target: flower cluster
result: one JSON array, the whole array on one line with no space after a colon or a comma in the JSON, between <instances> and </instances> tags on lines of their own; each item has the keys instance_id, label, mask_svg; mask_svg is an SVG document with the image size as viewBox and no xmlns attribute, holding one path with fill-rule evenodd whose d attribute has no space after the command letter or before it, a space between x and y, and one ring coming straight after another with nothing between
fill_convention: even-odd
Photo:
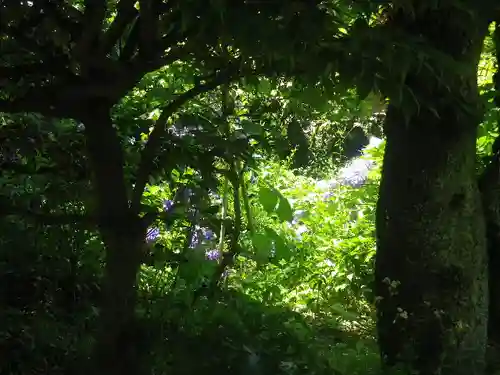
<instances>
[{"instance_id":1,"label":"flower cluster","mask_svg":"<svg viewBox=\"0 0 500 375\"><path fill-rule=\"evenodd\" d=\"M156 241L158 238L160 234L160 230L157 228L149 228L146 235L146 242L150 244Z\"/></svg>"},{"instance_id":2,"label":"flower cluster","mask_svg":"<svg viewBox=\"0 0 500 375\"><path fill-rule=\"evenodd\" d=\"M147 229L146 238L146 242L149 244L156 242L160 235L160 231L159 228L154 227ZM165 212L169 212L173 207L174 206L174 202L172 200L166 199L163 202L163 208Z\"/></svg>"},{"instance_id":3,"label":"flower cluster","mask_svg":"<svg viewBox=\"0 0 500 375\"><path fill-rule=\"evenodd\" d=\"M360 158L355 159L345 167L341 170L339 176L338 176L340 184L358 188L364 185L368 178L369 172L373 168L375 164L373 160L367 160Z\"/></svg>"},{"instance_id":4,"label":"flower cluster","mask_svg":"<svg viewBox=\"0 0 500 375\"><path fill-rule=\"evenodd\" d=\"M212 249L205 252L206 258L211 261L217 261L221 258L221 254L222 255L220 251L216 249Z\"/></svg>"},{"instance_id":5,"label":"flower cluster","mask_svg":"<svg viewBox=\"0 0 500 375\"><path fill-rule=\"evenodd\" d=\"M215 239L215 235L212 230L209 229L196 226L192 234L191 240L190 241L189 248L194 248L205 243L214 239Z\"/></svg>"}]
</instances>

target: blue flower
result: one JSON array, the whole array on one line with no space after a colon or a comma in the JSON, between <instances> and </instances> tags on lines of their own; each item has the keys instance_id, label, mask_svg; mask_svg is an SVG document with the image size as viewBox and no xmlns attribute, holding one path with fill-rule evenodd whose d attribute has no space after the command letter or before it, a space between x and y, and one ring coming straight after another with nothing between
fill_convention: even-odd
<instances>
[{"instance_id":1,"label":"blue flower","mask_svg":"<svg viewBox=\"0 0 500 375\"><path fill-rule=\"evenodd\" d=\"M201 241L200 234L198 230L194 230L192 234L189 246L189 248L194 248L199 245Z\"/></svg>"},{"instance_id":2,"label":"blue flower","mask_svg":"<svg viewBox=\"0 0 500 375\"><path fill-rule=\"evenodd\" d=\"M334 193L332 192L325 192L322 196L323 200L325 201L329 200L333 197Z\"/></svg>"},{"instance_id":3,"label":"blue flower","mask_svg":"<svg viewBox=\"0 0 500 375\"><path fill-rule=\"evenodd\" d=\"M158 228L149 228L146 235L146 242L149 243L155 242L158 239L160 232Z\"/></svg>"},{"instance_id":4,"label":"blue flower","mask_svg":"<svg viewBox=\"0 0 500 375\"><path fill-rule=\"evenodd\" d=\"M205 254L207 259L211 261L215 261L220 259L221 255L221 252L218 250L214 249L212 250L208 250Z\"/></svg>"},{"instance_id":5,"label":"blue flower","mask_svg":"<svg viewBox=\"0 0 500 375\"><path fill-rule=\"evenodd\" d=\"M204 229L202 230L203 234L205 240L212 240L215 236L212 230L208 229Z\"/></svg>"},{"instance_id":6,"label":"blue flower","mask_svg":"<svg viewBox=\"0 0 500 375\"><path fill-rule=\"evenodd\" d=\"M163 207L165 212L167 212L172 208L174 204L172 200L166 199L163 202Z\"/></svg>"}]
</instances>

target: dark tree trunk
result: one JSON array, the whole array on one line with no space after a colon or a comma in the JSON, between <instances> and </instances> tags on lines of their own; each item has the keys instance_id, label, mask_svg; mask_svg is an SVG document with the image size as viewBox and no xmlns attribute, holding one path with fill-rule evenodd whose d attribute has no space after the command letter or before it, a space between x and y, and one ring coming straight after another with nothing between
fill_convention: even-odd
<instances>
[{"instance_id":1,"label":"dark tree trunk","mask_svg":"<svg viewBox=\"0 0 500 375\"><path fill-rule=\"evenodd\" d=\"M492 372L500 370L500 278L499 274L500 268L500 137L497 137L493 146L493 155L489 163L480 178L480 187L482 194L484 211L486 220L488 253L489 261L489 308L488 331L488 341L489 347L487 359L488 370ZM498 66L500 62L500 26L497 20L493 37L495 45L495 53ZM495 91L494 102L497 108L500 108L500 72L497 71L494 76L494 80Z\"/></svg>"},{"instance_id":2,"label":"dark tree trunk","mask_svg":"<svg viewBox=\"0 0 500 375\"><path fill-rule=\"evenodd\" d=\"M497 151L481 176L480 181L480 186L483 200L483 204L486 221L487 239L487 246L489 261L489 300L488 323L488 341L489 347L487 359L489 368L491 371L500 369L500 279L499 275L500 269L500 151Z\"/></svg>"},{"instance_id":3,"label":"dark tree trunk","mask_svg":"<svg viewBox=\"0 0 500 375\"><path fill-rule=\"evenodd\" d=\"M388 109L385 126L387 140L377 213L377 248L375 277L375 290L378 301L377 312L377 325L381 352L385 364L390 366L398 364L409 367L418 374L467 375L482 374L484 369L487 317L487 264L485 230L481 201L475 173L475 152L476 130L481 118L476 79L477 66L488 22L477 16L473 19L454 9L441 9L417 14L415 18L400 14L394 15L394 24L417 37L424 36L431 45L464 64L465 69L459 78L450 76L444 88L428 70L413 71L407 76L406 85L420 100L420 110L409 116L401 106L391 104Z\"/></svg>"},{"instance_id":4,"label":"dark tree trunk","mask_svg":"<svg viewBox=\"0 0 500 375\"><path fill-rule=\"evenodd\" d=\"M136 300L136 277L140 263L140 254L143 244L143 231L137 227L137 223L130 222L122 228L103 235L106 246L106 260L105 273L102 288L102 300L101 304L98 331L92 360L95 371L100 374L117 375L129 374L136 375L140 373L140 356L138 344L141 340L142 333L138 325L135 314Z\"/></svg>"},{"instance_id":5,"label":"dark tree trunk","mask_svg":"<svg viewBox=\"0 0 500 375\"><path fill-rule=\"evenodd\" d=\"M136 278L140 264L146 229L138 215L134 214L129 207L129 201L124 172L124 164L122 147L111 120L109 111L110 107L101 101L88 102L80 119L84 122L89 161L93 175L93 183L96 200L95 210L99 218L99 228L106 250L106 262L101 294L102 299L100 309L98 331L91 361L91 373L111 375L140 374L137 346L139 332L135 314L136 294Z\"/></svg>"}]
</instances>

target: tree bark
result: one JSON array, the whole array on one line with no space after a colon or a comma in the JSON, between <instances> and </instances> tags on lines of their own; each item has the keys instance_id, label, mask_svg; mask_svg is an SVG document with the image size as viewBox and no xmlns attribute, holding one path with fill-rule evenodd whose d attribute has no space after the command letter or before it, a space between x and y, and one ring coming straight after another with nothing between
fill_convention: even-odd
<instances>
[{"instance_id":1,"label":"tree bark","mask_svg":"<svg viewBox=\"0 0 500 375\"><path fill-rule=\"evenodd\" d=\"M101 292L102 299L100 308L97 335L90 363L91 373L107 375L139 374L139 354L136 346L138 331L135 313L136 295L136 277L139 269L146 231L146 227L139 216L130 209L127 186L123 168L124 164L122 146L113 126L109 111L111 106L104 102L96 100L82 103L82 113L80 117L85 126L85 133L90 166L93 173L93 184L96 201L95 209L99 218L99 230L106 249L106 262Z\"/></svg>"},{"instance_id":2,"label":"tree bark","mask_svg":"<svg viewBox=\"0 0 500 375\"><path fill-rule=\"evenodd\" d=\"M487 358L489 370L500 370L500 279L498 275L500 268L500 163L500 152L497 151L481 176L479 182L482 195L484 212L486 221L487 247L489 262L488 266L489 274L489 298L488 321L488 340L489 348Z\"/></svg>"},{"instance_id":3,"label":"tree bark","mask_svg":"<svg viewBox=\"0 0 500 375\"><path fill-rule=\"evenodd\" d=\"M484 368L488 299L486 242L482 205L475 172L475 152L476 130L481 118L476 78L477 65L489 22L476 15L464 24L464 14L456 9L450 8L423 12L412 17L401 14L395 16L394 23L406 32L419 37L424 36L429 44L464 64L468 68L460 76L449 80L444 88L426 69L409 72L405 83L420 100L420 110L409 116L401 106L392 103L388 109L385 125L387 139L377 213L377 248L375 274L375 290L377 298L377 324L379 344L383 361L387 366L402 365L420 374L465 375L483 374Z\"/></svg>"},{"instance_id":4,"label":"tree bark","mask_svg":"<svg viewBox=\"0 0 500 375\"><path fill-rule=\"evenodd\" d=\"M500 270L500 137L497 137L493 145L493 154L491 159L479 179L479 185L481 190L486 221L487 237L487 244L489 263L489 302L488 325L488 350L487 361L488 371L494 372L500 369L500 278L497 271ZM497 19L493 38L495 45L495 53L498 66L500 62L500 26ZM493 78L495 91L494 102L497 108L500 108L500 72L497 71ZM496 127L500 130L499 123Z\"/></svg>"}]
</instances>

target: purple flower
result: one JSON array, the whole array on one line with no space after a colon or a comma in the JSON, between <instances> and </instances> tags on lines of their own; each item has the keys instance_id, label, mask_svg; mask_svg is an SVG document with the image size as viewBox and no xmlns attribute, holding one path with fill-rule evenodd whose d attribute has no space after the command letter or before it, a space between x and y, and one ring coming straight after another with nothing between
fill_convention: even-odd
<instances>
[{"instance_id":1,"label":"purple flower","mask_svg":"<svg viewBox=\"0 0 500 375\"><path fill-rule=\"evenodd\" d=\"M207 259L211 261L215 261L220 259L221 255L221 252L218 250L214 249L212 250L208 250L205 254Z\"/></svg>"},{"instance_id":2,"label":"purple flower","mask_svg":"<svg viewBox=\"0 0 500 375\"><path fill-rule=\"evenodd\" d=\"M215 238L215 235L213 231L209 229L196 226L194 230L193 231L189 247L194 248L206 241L209 241Z\"/></svg>"},{"instance_id":3,"label":"purple flower","mask_svg":"<svg viewBox=\"0 0 500 375\"><path fill-rule=\"evenodd\" d=\"M205 240L212 240L215 236L212 230L208 229L204 229L202 230L203 234Z\"/></svg>"},{"instance_id":4,"label":"purple flower","mask_svg":"<svg viewBox=\"0 0 500 375\"><path fill-rule=\"evenodd\" d=\"M194 248L199 245L201 241L200 234L198 230L194 230L192 233L191 239L190 241L189 248Z\"/></svg>"},{"instance_id":5,"label":"purple flower","mask_svg":"<svg viewBox=\"0 0 500 375\"><path fill-rule=\"evenodd\" d=\"M159 236L160 232L158 228L149 228L146 235L146 241L147 243L151 243L157 240Z\"/></svg>"},{"instance_id":6,"label":"purple flower","mask_svg":"<svg viewBox=\"0 0 500 375\"><path fill-rule=\"evenodd\" d=\"M329 200L333 197L334 193L332 192L325 192L322 196L323 200L325 201Z\"/></svg>"},{"instance_id":7,"label":"purple flower","mask_svg":"<svg viewBox=\"0 0 500 375\"><path fill-rule=\"evenodd\" d=\"M163 202L163 207L165 212L167 212L172 208L174 204L172 200L166 199Z\"/></svg>"},{"instance_id":8,"label":"purple flower","mask_svg":"<svg viewBox=\"0 0 500 375\"><path fill-rule=\"evenodd\" d=\"M342 184L356 188L361 187L365 183L368 178L368 174L374 165L374 161L370 160L366 160L359 158L354 160L348 165L341 170L339 178Z\"/></svg>"}]
</instances>

